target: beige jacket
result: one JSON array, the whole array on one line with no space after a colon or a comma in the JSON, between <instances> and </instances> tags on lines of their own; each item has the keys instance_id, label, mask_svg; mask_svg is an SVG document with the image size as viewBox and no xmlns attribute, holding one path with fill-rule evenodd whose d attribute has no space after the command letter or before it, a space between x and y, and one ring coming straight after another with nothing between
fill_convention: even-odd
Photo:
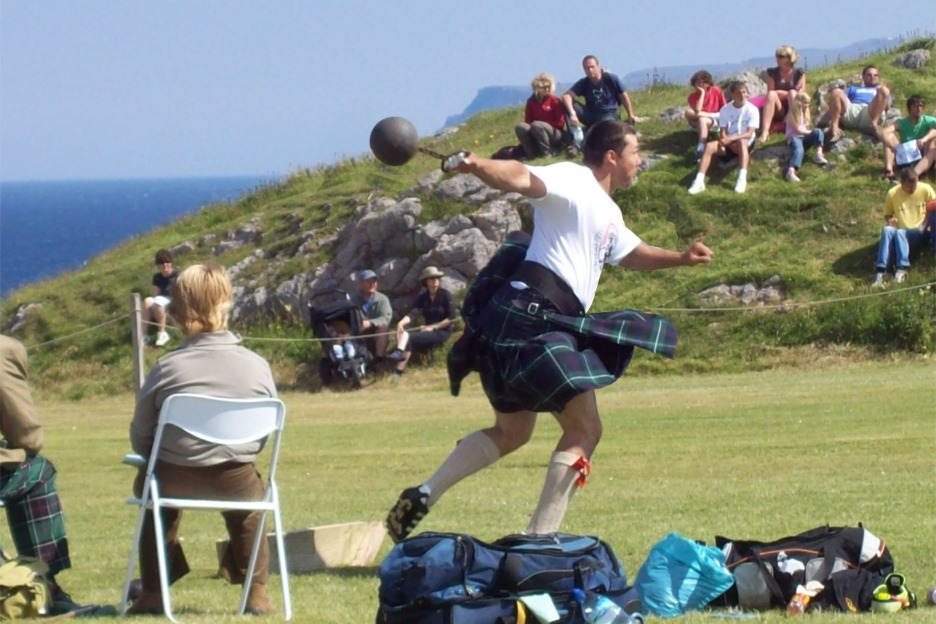
<instances>
[{"instance_id":1,"label":"beige jacket","mask_svg":"<svg viewBox=\"0 0 936 624\"><path fill-rule=\"evenodd\" d=\"M133 451L145 456L149 455L153 443L160 410L167 397L179 393L194 393L226 398L277 397L277 392L269 364L259 355L239 345L240 339L229 331L200 334L183 342L178 349L167 354L158 360L147 377L138 395L134 416L130 426L130 440ZM258 443L228 447L207 444L194 439L175 428L168 428L163 435L161 459L177 465L198 467L227 462L252 463L261 447Z\"/></svg>"},{"instance_id":2,"label":"beige jacket","mask_svg":"<svg viewBox=\"0 0 936 624\"><path fill-rule=\"evenodd\" d=\"M3 439L0 443L0 464L20 464L29 456L37 455L43 444L43 435L40 423L36 415L34 405L28 385L27 372L27 353L23 344L12 338L0 335L0 433Z\"/></svg>"}]
</instances>

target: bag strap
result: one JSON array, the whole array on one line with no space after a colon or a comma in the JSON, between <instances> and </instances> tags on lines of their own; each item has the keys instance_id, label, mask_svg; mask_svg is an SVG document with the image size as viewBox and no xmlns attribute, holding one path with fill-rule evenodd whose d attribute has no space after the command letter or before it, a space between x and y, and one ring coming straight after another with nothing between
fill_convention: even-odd
<instances>
[{"instance_id":1,"label":"bag strap","mask_svg":"<svg viewBox=\"0 0 936 624\"><path fill-rule=\"evenodd\" d=\"M782 590L769 570L767 565L760 556L760 553L756 550L752 550L752 556L758 567L765 581L765 583L772 596L774 605L777 606L785 606L785 599Z\"/></svg>"}]
</instances>

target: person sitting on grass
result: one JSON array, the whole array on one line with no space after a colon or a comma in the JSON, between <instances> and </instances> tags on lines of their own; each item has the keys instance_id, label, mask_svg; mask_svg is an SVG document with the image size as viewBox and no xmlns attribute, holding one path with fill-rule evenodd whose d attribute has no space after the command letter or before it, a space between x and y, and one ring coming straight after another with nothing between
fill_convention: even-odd
<instances>
[{"instance_id":1,"label":"person sitting on grass","mask_svg":"<svg viewBox=\"0 0 936 624\"><path fill-rule=\"evenodd\" d=\"M808 94L801 92L796 94L786 119L786 131L787 141L792 151L789 166L786 173L786 180L793 182L800 182L797 172L802 164L805 152L809 147L816 146L816 152L813 160L817 164L824 166L828 164L823 152L824 132L818 128L810 129L810 114L809 110L810 98Z\"/></svg>"},{"instance_id":2,"label":"person sitting on grass","mask_svg":"<svg viewBox=\"0 0 936 624\"><path fill-rule=\"evenodd\" d=\"M422 352L444 344L450 336L457 309L452 294L441 286L441 278L445 275L435 266L428 266L419 274L419 280L426 290L418 296L409 313L398 321L396 335L397 347L388 357L396 362L394 375L398 377L403 373L413 351ZM416 331L407 331L407 326L421 315L425 324Z\"/></svg>"},{"instance_id":3,"label":"person sitting on grass","mask_svg":"<svg viewBox=\"0 0 936 624\"><path fill-rule=\"evenodd\" d=\"M714 84L714 79L708 71L703 69L694 73L690 80L690 86L694 89L687 97L689 107L685 112L685 117L691 128L698 132L698 141L695 154L697 163L700 159L711 132L718 132L719 110L728 103L720 87Z\"/></svg>"},{"instance_id":4,"label":"person sitting on grass","mask_svg":"<svg viewBox=\"0 0 936 624\"><path fill-rule=\"evenodd\" d=\"M894 283L902 283L907 279L910 263L910 253L912 249L926 242L927 236L926 230L927 203L936 199L936 192L930 185L918 181L918 175L913 168L907 167L900 171L900 184L891 188L887 194L884 206L884 214L885 224L881 231L876 264L876 272L871 286L883 287L893 248L895 259Z\"/></svg>"},{"instance_id":5,"label":"person sitting on grass","mask_svg":"<svg viewBox=\"0 0 936 624\"><path fill-rule=\"evenodd\" d=\"M893 126L882 128L879 134L884 145L885 177L892 180L895 161L898 167L913 167L920 178L936 163L936 117L923 114L925 107L925 99L920 95L912 95L907 101L908 115L897 120Z\"/></svg>"},{"instance_id":6,"label":"person sitting on grass","mask_svg":"<svg viewBox=\"0 0 936 624\"><path fill-rule=\"evenodd\" d=\"M747 171L750 158L750 151L755 139L755 133L759 126L760 114L756 107L747 100L748 90L742 81L734 81L731 85L729 91L733 100L722 107L719 113L719 138L706 144L699 166L698 172L688 192L693 195L705 191L705 175L711 163L713 156L718 155L725 161L739 156L739 171L735 189L735 193L744 193L746 189Z\"/></svg>"},{"instance_id":7,"label":"person sitting on grass","mask_svg":"<svg viewBox=\"0 0 936 624\"><path fill-rule=\"evenodd\" d=\"M871 64L862 69L862 84L850 86L844 89L836 87L829 94L828 112L829 116L829 143L836 143L842 136L841 127L854 130L870 132L876 134L891 103L890 89L880 82L878 69Z\"/></svg>"},{"instance_id":8,"label":"person sitting on grass","mask_svg":"<svg viewBox=\"0 0 936 624\"><path fill-rule=\"evenodd\" d=\"M540 73L534 77L531 83L533 93L526 103L524 121L515 126L515 132L527 158L536 158L550 156L558 153L563 141L566 122L565 109L561 100L554 94L555 80L550 74Z\"/></svg>"},{"instance_id":9,"label":"person sitting on grass","mask_svg":"<svg viewBox=\"0 0 936 624\"><path fill-rule=\"evenodd\" d=\"M798 59L798 54L793 46L781 45L775 51L777 66L767 70L767 90L762 109L763 115L760 125L760 134L758 138L760 142L766 141L774 123L778 122L782 123L790 107L790 103L797 93L805 91L806 85L805 70L794 67Z\"/></svg>"}]
</instances>

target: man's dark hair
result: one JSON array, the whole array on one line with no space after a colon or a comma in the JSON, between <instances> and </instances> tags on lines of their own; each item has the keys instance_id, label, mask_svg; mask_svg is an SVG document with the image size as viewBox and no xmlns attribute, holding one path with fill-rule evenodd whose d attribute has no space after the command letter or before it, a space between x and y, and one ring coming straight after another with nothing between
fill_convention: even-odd
<instances>
[{"instance_id":1,"label":"man's dark hair","mask_svg":"<svg viewBox=\"0 0 936 624\"><path fill-rule=\"evenodd\" d=\"M869 69L877 69L875 65L868 65L863 68L861 73L863 77L866 74Z\"/></svg>"},{"instance_id":2,"label":"man's dark hair","mask_svg":"<svg viewBox=\"0 0 936 624\"><path fill-rule=\"evenodd\" d=\"M595 167L600 167L604 160L604 156L608 150L612 150L617 154L621 154L626 146L626 139L628 135L636 135L635 131L629 126L617 120L603 120L590 127L587 133L583 147L583 161L586 166Z\"/></svg>"},{"instance_id":3,"label":"man's dark hair","mask_svg":"<svg viewBox=\"0 0 936 624\"><path fill-rule=\"evenodd\" d=\"M584 65L587 61L591 59L595 60L596 63L600 64L600 63L597 57L593 55L590 54L585 56L582 60L582 65Z\"/></svg>"},{"instance_id":4,"label":"man's dark hair","mask_svg":"<svg viewBox=\"0 0 936 624\"><path fill-rule=\"evenodd\" d=\"M913 106L917 105L917 104L925 106L925 101L923 97L918 94L914 94L909 97L906 104L908 111Z\"/></svg>"},{"instance_id":5,"label":"man's dark hair","mask_svg":"<svg viewBox=\"0 0 936 624\"><path fill-rule=\"evenodd\" d=\"M160 249L155 256L155 264L160 265L164 263L173 263L172 255L170 251L165 249Z\"/></svg>"},{"instance_id":6,"label":"man's dark hair","mask_svg":"<svg viewBox=\"0 0 936 624\"><path fill-rule=\"evenodd\" d=\"M907 166L900 170L900 178L901 182L917 181L919 179L916 171L913 167Z\"/></svg>"}]
</instances>

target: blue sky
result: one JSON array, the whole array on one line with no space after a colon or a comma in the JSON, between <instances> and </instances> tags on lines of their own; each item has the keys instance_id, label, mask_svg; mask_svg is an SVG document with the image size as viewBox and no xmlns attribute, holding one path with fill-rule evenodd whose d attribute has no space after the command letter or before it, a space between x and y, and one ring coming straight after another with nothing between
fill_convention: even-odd
<instances>
[{"instance_id":1,"label":"blue sky","mask_svg":"<svg viewBox=\"0 0 936 624\"><path fill-rule=\"evenodd\" d=\"M800 48L835 48L871 38L907 36L912 30L934 31L936 7L931 1L786 0L765 11L749 0L701 3L696 0L642 1L418 0L389 2L345 0L0 0L0 180L84 179L232 175L285 175L297 169L366 152L370 128L389 114L409 117L424 136L440 129L447 116L461 112L482 86L527 84L534 74L547 70L564 82L581 76L580 58L590 52L619 74L656 66L733 62L771 54L777 44L788 43Z\"/></svg>"}]
</instances>

